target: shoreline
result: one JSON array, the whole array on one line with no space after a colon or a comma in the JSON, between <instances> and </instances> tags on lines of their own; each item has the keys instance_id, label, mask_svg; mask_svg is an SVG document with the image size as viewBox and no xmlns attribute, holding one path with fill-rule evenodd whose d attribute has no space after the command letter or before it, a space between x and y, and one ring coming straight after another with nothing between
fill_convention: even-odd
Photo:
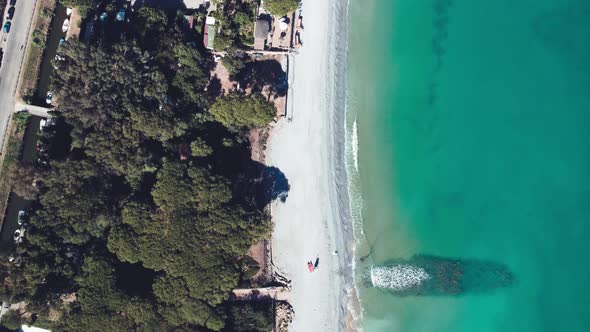
<instances>
[{"instance_id":1,"label":"shoreline","mask_svg":"<svg viewBox=\"0 0 590 332\"><path fill-rule=\"evenodd\" d=\"M304 0L303 7L305 30L302 35L304 44L299 54L293 57L289 75L292 80L287 120L283 118L272 130L266 155L268 165L277 167L283 171L289 182L291 189L285 202L274 202L271 207L271 214L275 227L272 237L273 260L276 271L292 280L290 302L294 310L294 318L289 330L296 331L309 331L313 330L332 331L352 330L351 324L355 319L351 306L358 305L353 277L354 242L353 227L348 190L349 185L346 169L346 76L348 0L334 0L315 2ZM311 273L306 269L306 261L321 258L318 270Z\"/></svg>"}]
</instances>

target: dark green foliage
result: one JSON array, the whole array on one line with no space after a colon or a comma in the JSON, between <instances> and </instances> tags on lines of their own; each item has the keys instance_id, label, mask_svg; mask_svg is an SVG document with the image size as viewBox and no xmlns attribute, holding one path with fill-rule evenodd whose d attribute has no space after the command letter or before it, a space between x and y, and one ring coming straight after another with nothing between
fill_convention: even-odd
<instances>
[{"instance_id":1,"label":"dark green foliage","mask_svg":"<svg viewBox=\"0 0 590 332\"><path fill-rule=\"evenodd\" d=\"M142 38L150 35L150 39L155 39L165 32L168 22L168 16L164 11L150 7L144 6L133 12L132 23L133 27Z\"/></svg>"},{"instance_id":2,"label":"dark green foliage","mask_svg":"<svg viewBox=\"0 0 590 332\"><path fill-rule=\"evenodd\" d=\"M59 0L64 6L69 7L73 7L78 9L83 17L85 17L89 10L93 7L94 3L94 0Z\"/></svg>"},{"instance_id":3,"label":"dark green foliage","mask_svg":"<svg viewBox=\"0 0 590 332\"><path fill-rule=\"evenodd\" d=\"M99 260L90 257L85 259L84 263L82 266L83 276L80 280L80 288L77 293L79 299L81 312L92 313L98 313L114 309L123 308L124 303L128 301L122 293L114 289L114 269L108 262Z\"/></svg>"},{"instance_id":4,"label":"dark green foliage","mask_svg":"<svg viewBox=\"0 0 590 332\"><path fill-rule=\"evenodd\" d=\"M156 205L165 211L173 211L177 209L184 209L189 208L196 203L196 198L193 194L193 187L191 182L186 173L186 167L184 164L176 163L165 163L160 171L158 172L157 181L152 191L152 196Z\"/></svg>"},{"instance_id":5,"label":"dark green foliage","mask_svg":"<svg viewBox=\"0 0 590 332\"><path fill-rule=\"evenodd\" d=\"M178 44L173 48L175 60L177 61L178 67L176 74L172 81L172 86L177 89L175 92L179 95L179 99L188 104L204 105L208 104L208 100L203 92L208 82L209 73L203 70L202 66L204 62L200 53L194 48L186 44Z\"/></svg>"},{"instance_id":6,"label":"dark green foliage","mask_svg":"<svg viewBox=\"0 0 590 332\"><path fill-rule=\"evenodd\" d=\"M202 139L198 137L191 142L191 143L190 147L192 156L199 157L206 157L210 155L213 151L213 149Z\"/></svg>"},{"instance_id":7,"label":"dark green foliage","mask_svg":"<svg viewBox=\"0 0 590 332\"><path fill-rule=\"evenodd\" d=\"M250 246L271 234L271 221L266 213L233 190L244 177L250 163L248 147L238 133L220 125L207 110L214 98L203 91L208 84L211 57L186 43L179 21L164 12L144 7L133 14L134 20L118 42L101 39L95 44L66 43L59 49L64 61L57 61L51 89L60 100L60 112L67 125L72 144L59 158L53 158L43 170L27 170L22 176L28 182L32 174L41 179L41 186L30 196L35 198L25 240L14 253L23 259L19 267L8 263L7 258L0 258L0 295L13 301L25 300L47 326L56 331L175 331L220 330L230 323L226 304L230 291L237 286L244 273L240 260ZM254 115L252 121L238 117L231 129L262 122L273 107L258 96L246 97L234 96L230 104L239 110L238 101L243 100L251 110L241 112L242 116ZM139 292L129 283L130 276L125 274L131 264L137 273L137 283L145 286ZM60 309L61 319L53 324L47 320L47 306ZM60 294L77 294L77 300L67 305L61 303ZM191 150L179 158L179 146Z\"/></svg>"},{"instance_id":8,"label":"dark green foliage","mask_svg":"<svg viewBox=\"0 0 590 332\"><path fill-rule=\"evenodd\" d=\"M188 295L188 290L185 283L182 279L168 276L163 276L154 281L153 288L154 294L158 299L160 301L172 305L179 304L179 299L185 299Z\"/></svg>"},{"instance_id":9,"label":"dark green foliage","mask_svg":"<svg viewBox=\"0 0 590 332\"><path fill-rule=\"evenodd\" d=\"M223 32L218 34L217 34L214 40L214 49L217 51L225 51L229 49L233 46L233 37L230 35Z\"/></svg>"},{"instance_id":10,"label":"dark green foliage","mask_svg":"<svg viewBox=\"0 0 590 332\"><path fill-rule=\"evenodd\" d=\"M279 16L283 16L294 10L298 7L300 0L265 0L264 3L265 8L272 14Z\"/></svg>"},{"instance_id":11,"label":"dark green foliage","mask_svg":"<svg viewBox=\"0 0 590 332\"><path fill-rule=\"evenodd\" d=\"M41 48L43 48L45 47L47 35L40 30L39 29L35 29L33 32L32 38L33 44Z\"/></svg>"},{"instance_id":12,"label":"dark green foliage","mask_svg":"<svg viewBox=\"0 0 590 332\"><path fill-rule=\"evenodd\" d=\"M89 7L93 5L94 1L92 0L59 0L64 6L71 7Z\"/></svg>"},{"instance_id":13,"label":"dark green foliage","mask_svg":"<svg viewBox=\"0 0 590 332\"><path fill-rule=\"evenodd\" d=\"M268 300L267 302L239 303L232 304L230 310L230 314L232 325L232 331L262 332L273 331L273 318L272 303Z\"/></svg>"},{"instance_id":14,"label":"dark green foliage","mask_svg":"<svg viewBox=\"0 0 590 332\"><path fill-rule=\"evenodd\" d=\"M78 161L69 160L64 162L55 162L45 181L46 191L39 196L39 201L45 208L38 211L38 215L43 221L42 228L52 227L54 231L64 238L68 243L82 244L93 238L101 238L105 236L105 232L116 216L113 207L109 203L113 194L107 174L102 171L89 161L84 160Z\"/></svg>"},{"instance_id":15,"label":"dark green foliage","mask_svg":"<svg viewBox=\"0 0 590 332\"><path fill-rule=\"evenodd\" d=\"M260 268L257 261L253 258L249 256L244 256L239 262L240 267L242 271L242 278L243 280L247 280L251 279L259 272Z\"/></svg>"},{"instance_id":16,"label":"dark green foliage","mask_svg":"<svg viewBox=\"0 0 590 332\"><path fill-rule=\"evenodd\" d=\"M247 96L233 93L219 98L216 100L209 110L216 120L228 128L237 129L243 129L259 127L263 127L269 124L276 114L276 110L273 104L265 100L261 95L255 94Z\"/></svg>"},{"instance_id":17,"label":"dark green foliage","mask_svg":"<svg viewBox=\"0 0 590 332\"><path fill-rule=\"evenodd\" d=\"M250 47L254 42L254 28L256 8L256 3L253 1L243 1L225 0L217 6L218 12L213 14L221 22L221 33L216 35L214 43L215 50L220 51L228 50L233 45L240 47Z\"/></svg>"},{"instance_id":18,"label":"dark green foliage","mask_svg":"<svg viewBox=\"0 0 590 332\"><path fill-rule=\"evenodd\" d=\"M256 16L255 15L256 7L253 2L242 2L241 5L236 8L236 11L233 17L233 27L238 33L238 39L241 44L246 45L252 45L254 42L254 24Z\"/></svg>"},{"instance_id":19,"label":"dark green foliage","mask_svg":"<svg viewBox=\"0 0 590 332\"><path fill-rule=\"evenodd\" d=\"M13 122L16 126L16 130L19 131L24 131L28 123L31 116L29 112L21 111L23 112L18 112L13 114L12 119Z\"/></svg>"},{"instance_id":20,"label":"dark green foliage","mask_svg":"<svg viewBox=\"0 0 590 332\"><path fill-rule=\"evenodd\" d=\"M216 312L212 310L205 304L199 301L190 300L181 302L180 302L178 306L160 306L159 313L173 326L180 326L188 322L197 325L202 326L214 331L220 331L225 325L223 318L219 316Z\"/></svg>"},{"instance_id":21,"label":"dark green foliage","mask_svg":"<svg viewBox=\"0 0 590 332\"><path fill-rule=\"evenodd\" d=\"M4 12L5 8L8 2L8 0L1 0L0 3L0 13L5 13ZM3 14L1 15L0 16L0 25L4 26L3 25L4 21L3 21L5 17L4 14ZM0 61L2 60L2 56L3 54L2 50L0 50Z\"/></svg>"},{"instance_id":22,"label":"dark green foliage","mask_svg":"<svg viewBox=\"0 0 590 332\"><path fill-rule=\"evenodd\" d=\"M92 128L101 129L110 125L115 121L123 119L127 114L143 111L151 111L152 116L165 116L164 112L157 112L159 101L165 97L167 92L167 83L158 66L147 52L143 52L134 42L127 42L114 45L108 49L90 46L81 43L67 44L62 47L64 60L57 62L58 68L52 82L60 97L63 112L66 117L76 119L85 128ZM137 130L142 130L135 123L131 122L131 127Z\"/></svg>"},{"instance_id":23,"label":"dark green foliage","mask_svg":"<svg viewBox=\"0 0 590 332\"><path fill-rule=\"evenodd\" d=\"M33 200L39 192L39 185L34 186L33 184L39 179L40 174L32 165L21 162L16 162L9 165L7 174L6 174L9 185L12 187L12 191L21 197L29 200Z\"/></svg>"},{"instance_id":24,"label":"dark green foliage","mask_svg":"<svg viewBox=\"0 0 590 332\"><path fill-rule=\"evenodd\" d=\"M2 316L2 320L0 325L12 331L19 329L24 322L24 321L18 313L14 311L8 311Z\"/></svg>"},{"instance_id":25,"label":"dark green foliage","mask_svg":"<svg viewBox=\"0 0 590 332\"><path fill-rule=\"evenodd\" d=\"M222 63L229 73L230 77L235 77L235 75L239 73L245 67L247 62L248 62L249 58L246 54L233 50L229 50L226 55L221 59Z\"/></svg>"}]
</instances>

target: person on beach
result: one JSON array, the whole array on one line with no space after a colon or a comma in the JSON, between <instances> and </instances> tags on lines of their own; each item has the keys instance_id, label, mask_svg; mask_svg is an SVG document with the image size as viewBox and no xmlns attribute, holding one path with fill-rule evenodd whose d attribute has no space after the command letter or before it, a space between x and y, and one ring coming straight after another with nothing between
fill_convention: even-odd
<instances>
[{"instance_id":1,"label":"person on beach","mask_svg":"<svg viewBox=\"0 0 590 332\"><path fill-rule=\"evenodd\" d=\"M307 262L308 268L308 269L310 273L314 271L314 266L312 262L310 261Z\"/></svg>"}]
</instances>

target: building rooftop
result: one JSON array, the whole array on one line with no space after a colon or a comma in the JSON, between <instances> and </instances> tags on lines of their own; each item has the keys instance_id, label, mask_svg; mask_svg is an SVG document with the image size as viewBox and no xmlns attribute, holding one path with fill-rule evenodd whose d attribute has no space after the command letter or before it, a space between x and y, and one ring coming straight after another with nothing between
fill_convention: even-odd
<instances>
[{"instance_id":1,"label":"building rooftop","mask_svg":"<svg viewBox=\"0 0 590 332\"><path fill-rule=\"evenodd\" d=\"M263 50L265 47L267 38L270 31L270 24L268 20L264 19L259 19L256 21L254 35L255 36L254 49L259 50Z\"/></svg>"},{"instance_id":2,"label":"building rooftop","mask_svg":"<svg viewBox=\"0 0 590 332\"><path fill-rule=\"evenodd\" d=\"M203 43L206 48L213 50L214 48L213 46L216 33L215 22L215 18L211 17L207 17L206 20L204 27L203 34Z\"/></svg>"},{"instance_id":3,"label":"building rooftop","mask_svg":"<svg viewBox=\"0 0 590 332\"><path fill-rule=\"evenodd\" d=\"M268 21L264 19L259 19L256 21L255 34L255 38L261 38L266 39L270 30L270 25Z\"/></svg>"}]
</instances>

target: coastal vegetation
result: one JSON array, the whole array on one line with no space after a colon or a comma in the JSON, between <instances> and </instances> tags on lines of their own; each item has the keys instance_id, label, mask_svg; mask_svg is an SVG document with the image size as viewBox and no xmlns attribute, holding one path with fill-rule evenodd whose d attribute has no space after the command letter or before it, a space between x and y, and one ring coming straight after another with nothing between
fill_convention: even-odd
<instances>
[{"instance_id":1,"label":"coastal vegetation","mask_svg":"<svg viewBox=\"0 0 590 332\"><path fill-rule=\"evenodd\" d=\"M265 0L264 3L265 8L273 15L283 16L295 10L298 6L300 1L298 0Z\"/></svg>"},{"instance_id":2,"label":"coastal vegetation","mask_svg":"<svg viewBox=\"0 0 590 332\"><path fill-rule=\"evenodd\" d=\"M249 303L238 303L233 305L230 310L230 315L232 323L231 330L236 331L273 331L273 317L270 309L273 304L269 301L261 301L253 304Z\"/></svg>"},{"instance_id":3,"label":"coastal vegetation","mask_svg":"<svg viewBox=\"0 0 590 332\"><path fill-rule=\"evenodd\" d=\"M221 32L216 37L214 43L215 50L222 51L238 47L251 46L254 42L254 26L256 10L256 3L253 1L241 1L225 0L218 3L216 12L212 14L218 21L221 26Z\"/></svg>"},{"instance_id":4,"label":"coastal vegetation","mask_svg":"<svg viewBox=\"0 0 590 332\"><path fill-rule=\"evenodd\" d=\"M91 9L94 4L95 0L59 0L64 6L73 8L77 8L80 12L82 16L85 16L87 12Z\"/></svg>"},{"instance_id":5,"label":"coastal vegetation","mask_svg":"<svg viewBox=\"0 0 590 332\"><path fill-rule=\"evenodd\" d=\"M27 312L10 312L10 323L23 321L58 331L204 331L208 330L265 331L272 327L272 306L249 303L228 302L230 291L253 275L249 268L244 272L247 249L255 243L269 236L272 226L264 207L274 197L254 197L259 192L267 192L261 185L276 189L268 175L281 172L252 162L245 134L249 128L266 126L274 118L275 108L259 95L234 94L223 96L209 87L209 71L215 66L211 55L191 45L190 36L182 27L182 16L150 8L139 10L133 15L129 31L101 36L92 43L69 41L61 45L51 88L60 102L59 113L64 124L60 129L63 138L55 142L47 165L25 166L13 172L15 187L34 201L24 242L10 252L3 252L0 263L0 297L11 303L24 301ZM32 179L37 184L35 189L27 188L27 182ZM19 264L9 263L8 255L18 258ZM80 5L80 1L63 1L69 5Z\"/></svg>"},{"instance_id":6,"label":"coastal vegetation","mask_svg":"<svg viewBox=\"0 0 590 332\"><path fill-rule=\"evenodd\" d=\"M234 49L230 49L226 54L221 60L223 65L228 71L230 78L235 78L235 75L241 72L245 67L249 59L249 57L244 53L238 51Z\"/></svg>"},{"instance_id":7,"label":"coastal vegetation","mask_svg":"<svg viewBox=\"0 0 590 332\"><path fill-rule=\"evenodd\" d=\"M13 114L10 119L5 145L3 149L4 153L1 157L0 178L0 208L1 214L3 217L6 210L6 206L11 190L18 190L21 188L16 184L17 189L15 189L16 182L13 175L18 168L23 145L23 139L30 116L28 112L19 112ZM0 220L0 226L2 223Z\"/></svg>"},{"instance_id":8,"label":"coastal vegetation","mask_svg":"<svg viewBox=\"0 0 590 332\"><path fill-rule=\"evenodd\" d=\"M37 89L38 81L41 69L43 55L46 49L46 43L56 5L56 0L42 0L36 8L36 13L34 17L30 42L26 50L25 61L23 67L22 82L20 86L19 93L26 103L32 103Z\"/></svg>"},{"instance_id":9,"label":"coastal vegetation","mask_svg":"<svg viewBox=\"0 0 590 332\"><path fill-rule=\"evenodd\" d=\"M273 118L276 112L273 104L267 101L261 95L256 95L244 96L235 92L217 99L211 107L210 111L217 121L229 128L234 129L240 129L257 127L261 127L269 123Z\"/></svg>"},{"instance_id":10,"label":"coastal vegetation","mask_svg":"<svg viewBox=\"0 0 590 332\"><path fill-rule=\"evenodd\" d=\"M0 0L0 13L4 13L5 7L7 2L6 0L2 0L1 2ZM0 25L3 25L4 21L4 15L1 15L0 18ZM1 56L0 58L1 60Z\"/></svg>"}]
</instances>

